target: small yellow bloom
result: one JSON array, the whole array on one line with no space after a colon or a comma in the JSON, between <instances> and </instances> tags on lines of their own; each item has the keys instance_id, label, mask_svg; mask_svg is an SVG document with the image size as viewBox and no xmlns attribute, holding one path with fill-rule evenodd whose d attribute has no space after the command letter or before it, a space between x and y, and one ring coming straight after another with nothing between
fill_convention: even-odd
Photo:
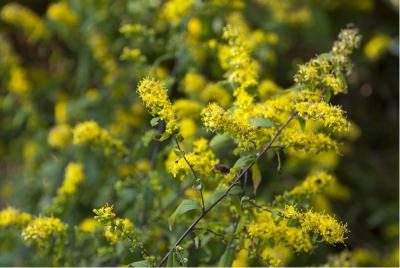
<instances>
[{"instance_id":1,"label":"small yellow bloom","mask_svg":"<svg viewBox=\"0 0 400 268\"><path fill-rule=\"evenodd\" d=\"M72 131L68 124L63 124L61 125L57 125L53 127L50 131L48 135L48 143L51 147L58 148L63 148L70 144L72 136Z\"/></svg>"},{"instance_id":2,"label":"small yellow bloom","mask_svg":"<svg viewBox=\"0 0 400 268\"><path fill-rule=\"evenodd\" d=\"M146 107L153 116L158 116L162 120L166 121L166 127L165 134L169 135L176 131L178 127L176 120L175 113L172 105L167 94L167 90L163 84L157 81L147 78L142 80L138 86L137 90L142 100Z\"/></svg>"},{"instance_id":3,"label":"small yellow bloom","mask_svg":"<svg viewBox=\"0 0 400 268\"><path fill-rule=\"evenodd\" d=\"M30 222L24 229L22 232L22 238L27 242L33 242L37 244L40 248L46 248L51 245L52 242L51 239L57 237L65 236L68 226L59 219L52 217L37 217Z\"/></svg>"},{"instance_id":4,"label":"small yellow bloom","mask_svg":"<svg viewBox=\"0 0 400 268\"><path fill-rule=\"evenodd\" d=\"M390 48L391 42L391 38L388 36L384 34L379 33L379 34L374 35L367 43L364 47L364 53L368 59L374 61L378 59Z\"/></svg>"},{"instance_id":5,"label":"small yellow bloom","mask_svg":"<svg viewBox=\"0 0 400 268\"><path fill-rule=\"evenodd\" d=\"M22 213L18 210L12 207L8 207L0 211L0 227L4 227L12 225L23 226L25 226L31 219L31 215L27 213Z\"/></svg>"},{"instance_id":6,"label":"small yellow bloom","mask_svg":"<svg viewBox=\"0 0 400 268\"><path fill-rule=\"evenodd\" d=\"M60 22L67 25L71 26L75 26L79 24L79 18L77 14L73 11L67 2L63 1L59 1L59 2L51 4L48 8L47 11L47 17L54 21Z\"/></svg>"},{"instance_id":7,"label":"small yellow bloom","mask_svg":"<svg viewBox=\"0 0 400 268\"><path fill-rule=\"evenodd\" d=\"M98 223L95 219L91 218L86 218L78 226L81 231L89 233L93 233L96 229L98 227Z\"/></svg>"}]
</instances>

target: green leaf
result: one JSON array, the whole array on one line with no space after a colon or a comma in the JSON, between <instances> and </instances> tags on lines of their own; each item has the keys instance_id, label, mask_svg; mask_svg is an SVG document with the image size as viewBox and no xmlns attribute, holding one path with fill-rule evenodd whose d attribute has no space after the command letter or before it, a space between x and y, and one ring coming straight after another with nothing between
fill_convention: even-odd
<instances>
[{"instance_id":1,"label":"green leaf","mask_svg":"<svg viewBox=\"0 0 400 268\"><path fill-rule=\"evenodd\" d=\"M178 267L180 266L179 263L178 259L174 250L170 255L167 260L167 265L165 266L170 267Z\"/></svg>"},{"instance_id":2,"label":"green leaf","mask_svg":"<svg viewBox=\"0 0 400 268\"><path fill-rule=\"evenodd\" d=\"M330 53L323 53L319 55L320 58L326 60L330 60L332 58L332 54Z\"/></svg>"},{"instance_id":3,"label":"green leaf","mask_svg":"<svg viewBox=\"0 0 400 268\"><path fill-rule=\"evenodd\" d=\"M261 172L257 163L256 163L252 166L251 170L252 172L253 190L254 195L255 195L258 188L262 180L262 177Z\"/></svg>"},{"instance_id":4,"label":"green leaf","mask_svg":"<svg viewBox=\"0 0 400 268\"><path fill-rule=\"evenodd\" d=\"M231 187L233 188L229 191L229 195L239 195L243 194L243 190L241 186L235 185L237 186Z\"/></svg>"},{"instance_id":5,"label":"green leaf","mask_svg":"<svg viewBox=\"0 0 400 268\"><path fill-rule=\"evenodd\" d=\"M274 126L274 124L272 120L265 118L259 117L257 118L251 118L248 120L251 125L258 127L262 127L269 128Z\"/></svg>"},{"instance_id":6,"label":"green leaf","mask_svg":"<svg viewBox=\"0 0 400 268\"><path fill-rule=\"evenodd\" d=\"M177 217L186 213L193 210L200 209L200 206L198 202L194 200L186 199L181 202L181 203L170 217L168 221L169 223L169 229L171 230L176 218Z\"/></svg>"},{"instance_id":7,"label":"green leaf","mask_svg":"<svg viewBox=\"0 0 400 268\"><path fill-rule=\"evenodd\" d=\"M324 90L325 94L325 101L328 102L330 101L332 95L331 90L327 89Z\"/></svg>"},{"instance_id":8,"label":"green leaf","mask_svg":"<svg viewBox=\"0 0 400 268\"><path fill-rule=\"evenodd\" d=\"M159 141L163 141L169 138L170 137L170 133L164 132L163 134L159 139Z\"/></svg>"},{"instance_id":9,"label":"green leaf","mask_svg":"<svg viewBox=\"0 0 400 268\"><path fill-rule=\"evenodd\" d=\"M223 189L219 189L214 191L212 191L214 192L210 194L205 200L205 206L206 208L210 206L215 200L223 194L225 190Z\"/></svg>"},{"instance_id":10,"label":"green leaf","mask_svg":"<svg viewBox=\"0 0 400 268\"><path fill-rule=\"evenodd\" d=\"M213 150L217 151L222 148L229 144L229 143L231 139L229 135L230 134L216 134L211 140L209 144L209 145Z\"/></svg>"},{"instance_id":11,"label":"green leaf","mask_svg":"<svg viewBox=\"0 0 400 268\"><path fill-rule=\"evenodd\" d=\"M155 127L156 126L158 125L160 118L159 117L155 117L151 119L150 122L151 126Z\"/></svg>"},{"instance_id":12,"label":"green leaf","mask_svg":"<svg viewBox=\"0 0 400 268\"><path fill-rule=\"evenodd\" d=\"M251 154L250 155L246 155L239 158L236 162L233 167L234 168L242 169L248 166L253 162L255 161L255 156Z\"/></svg>"},{"instance_id":13,"label":"green leaf","mask_svg":"<svg viewBox=\"0 0 400 268\"><path fill-rule=\"evenodd\" d=\"M180 157L181 159L184 155L185 157L185 152L181 150L176 150L175 152L176 156Z\"/></svg>"},{"instance_id":14,"label":"green leaf","mask_svg":"<svg viewBox=\"0 0 400 268\"><path fill-rule=\"evenodd\" d=\"M158 134L158 131L155 129L151 129L147 131L143 134L143 135L141 139L144 146L147 147L150 143L151 141L155 139Z\"/></svg>"},{"instance_id":15,"label":"green leaf","mask_svg":"<svg viewBox=\"0 0 400 268\"><path fill-rule=\"evenodd\" d=\"M143 260L139 261L131 263L131 266L136 267L148 267L150 266L147 260Z\"/></svg>"},{"instance_id":16,"label":"green leaf","mask_svg":"<svg viewBox=\"0 0 400 268\"><path fill-rule=\"evenodd\" d=\"M278 151L276 151L276 154L278 163L277 168L277 172L280 173L281 169L281 163L280 152Z\"/></svg>"},{"instance_id":17,"label":"green leaf","mask_svg":"<svg viewBox=\"0 0 400 268\"><path fill-rule=\"evenodd\" d=\"M272 219L275 221L273 222L279 222L277 221L281 220L280 213L278 210L274 210L276 211L273 211L271 217L272 215Z\"/></svg>"},{"instance_id":18,"label":"green leaf","mask_svg":"<svg viewBox=\"0 0 400 268\"><path fill-rule=\"evenodd\" d=\"M235 256L235 252L234 248L230 247L226 249L224 253L221 257L218 263L218 266L221 267L231 267L233 261Z\"/></svg>"},{"instance_id":19,"label":"green leaf","mask_svg":"<svg viewBox=\"0 0 400 268\"><path fill-rule=\"evenodd\" d=\"M306 122L305 119L299 116L297 116L297 119L303 132L304 132L306 126Z\"/></svg>"}]
</instances>

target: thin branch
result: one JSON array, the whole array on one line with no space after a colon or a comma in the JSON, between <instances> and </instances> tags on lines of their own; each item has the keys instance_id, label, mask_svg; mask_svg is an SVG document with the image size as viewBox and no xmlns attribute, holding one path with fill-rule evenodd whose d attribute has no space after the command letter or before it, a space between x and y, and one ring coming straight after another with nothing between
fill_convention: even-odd
<instances>
[{"instance_id":1,"label":"thin branch","mask_svg":"<svg viewBox=\"0 0 400 268\"><path fill-rule=\"evenodd\" d=\"M225 191L207 208L204 211L184 232L179 238L174 245L166 254L160 262L159 266L163 266L167 260L169 256L173 251L175 247L179 245L186 237L207 214L228 195L231 189L237 184L244 174L246 174L251 168L271 147L280 134L288 125L298 114L295 111L283 126L280 127L271 140L263 149L252 163L243 170L238 175L235 179Z\"/></svg>"},{"instance_id":2,"label":"thin branch","mask_svg":"<svg viewBox=\"0 0 400 268\"><path fill-rule=\"evenodd\" d=\"M215 235L216 236L220 237L224 240L226 239L225 236L225 234L220 233L216 232L211 229L207 228L201 228L197 227L193 229L193 231L198 230L204 230L204 231Z\"/></svg>"},{"instance_id":3,"label":"thin branch","mask_svg":"<svg viewBox=\"0 0 400 268\"><path fill-rule=\"evenodd\" d=\"M195 179L195 181L200 183L200 187L199 189L201 200L202 210L204 214L205 211L205 204L203 194L202 185L200 180L197 176L194 170L194 169L188 160L187 160L185 151L182 150L178 141L178 140L174 134L174 139L176 143L178 149L183 155L183 157L185 161L189 167Z\"/></svg>"}]
</instances>

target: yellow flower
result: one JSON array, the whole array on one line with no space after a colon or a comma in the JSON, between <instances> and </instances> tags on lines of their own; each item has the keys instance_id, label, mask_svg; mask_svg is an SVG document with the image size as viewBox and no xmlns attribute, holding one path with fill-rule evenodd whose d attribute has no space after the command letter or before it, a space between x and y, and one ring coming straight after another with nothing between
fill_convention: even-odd
<instances>
[{"instance_id":1,"label":"yellow flower","mask_svg":"<svg viewBox=\"0 0 400 268\"><path fill-rule=\"evenodd\" d=\"M25 70L24 69L20 67L15 66L11 68L10 73L10 78L8 82L8 86L9 90L14 92L20 95L24 95L28 94L31 90L32 86L27 78L27 74Z\"/></svg>"},{"instance_id":2,"label":"yellow flower","mask_svg":"<svg viewBox=\"0 0 400 268\"><path fill-rule=\"evenodd\" d=\"M135 164L136 171L139 172L146 172L150 171L151 167L151 165L150 161L143 159L142 160L138 160Z\"/></svg>"},{"instance_id":3,"label":"yellow flower","mask_svg":"<svg viewBox=\"0 0 400 268\"><path fill-rule=\"evenodd\" d=\"M100 33L96 31L89 31L89 35L87 36L89 45L92 51L94 57L96 61L100 63L102 68L105 70L106 74L103 80L105 84L109 85L113 83L118 75L119 72L117 63L114 58L108 43L105 37Z\"/></svg>"},{"instance_id":4,"label":"yellow flower","mask_svg":"<svg viewBox=\"0 0 400 268\"><path fill-rule=\"evenodd\" d=\"M31 41L35 42L41 39L47 39L49 33L44 23L39 16L37 16L34 12L27 8L19 4L15 3L10 3L2 7L0 15L2 19L8 23L15 25L21 28L29 38Z\"/></svg>"},{"instance_id":5,"label":"yellow flower","mask_svg":"<svg viewBox=\"0 0 400 268\"><path fill-rule=\"evenodd\" d=\"M193 142L193 152L187 153L184 155L193 168L196 173L202 175L206 177L211 175L213 171L216 164L218 164L218 160L213 152L209 148L207 139L202 138ZM168 171L175 177L180 173L183 173L183 175L187 175L191 172L190 168L182 156L177 156L174 150L172 150L166 162L166 166Z\"/></svg>"},{"instance_id":6,"label":"yellow flower","mask_svg":"<svg viewBox=\"0 0 400 268\"><path fill-rule=\"evenodd\" d=\"M168 21L172 22L176 22L182 18L184 16L188 15L192 6L195 4L195 1L193 0L179 1L181 0L168 0L164 5L162 10L161 13L161 17Z\"/></svg>"},{"instance_id":7,"label":"yellow flower","mask_svg":"<svg viewBox=\"0 0 400 268\"><path fill-rule=\"evenodd\" d=\"M391 42L391 38L388 36L384 34L379 33L375 35L365 44L364 49L364 53L368 59L374 61L378 59L390 48Z\"/></svg>"},{"instance_id":8,"label":"yellow flower","mask_svg":"<svg viewBox=\"0 0 400 268\"><path fill-rule=\"evenodd\" d=\"M117 218L115 221L114 225L119 227L118 228L114 228L111 226L106 226L104 232L105 237L113 244L117 243L119 239L125 238L124 237L124 233L126 233L130 232L134 230L134 226L132 222L128 219L127 218L123 219ZM122 229L123 231L120 230Z\"/></svg>"},{"instance_id":9,"label":"yellow flower","mask_svg":"<svg viewBox=\"0 0 400 268\"><path fill-rule=\"evenodd\" d=\"M194 138L196 134L197 130L197 126L194 120L189 118L185 118L180 121L180 127L179 132L182 137L186 140Z\"/></svg>"},{"instance_id":10,"label":"yellow flower","mask_svg":"<svg viewBox=\"0 0 400 268\"><path fill-rule=\"evenodd\" d=\"M299 212L291 205L285 205L285 209L282 213L284 217L293 219L298 220L300 224L302 229L307 232L312 232L321 235L324 240L329 244L344 243L346 233L348 232L346 225L339 222L334 218L327 214L315 212L309 210L305 212Z\"/></svg>"},{"instance_id":11,"label":"yellow flower","mask_svg":"<svg viewBox=\"0 0 400 268\"><path fill-rule=\"evenodd\" d=\"M30 222L24 229L22 232L22 237L27 243L32 242L36 243L40 248L44 247L46 248L51 245L51 239L53 238L62 237L66 235L66 231L68 226L59 219L52 217L37 217Z\"/></svg>"},{"instance_id":12,"label":"yellow flower","mask_svg":"<svg viewBox=\"0 0 400 268\"><path fill-rule=\"evenodd\" d=\"M62 148L66 147L70 143L72 136L72 131L68 124L62 124L61 125L57 125L53 127L50 131L48 135L48 143L51 147L58 148Z\"/></svg>"},{"instance_id":13,"label":"yellow flower","mask_svg":"<svg viewBox=\"0 0 400 268\"><path fill-rule=\"evenodd\" d=\"M187 73L184 78L183 81L183 86L186 93L189 94L197 93L201 92L204 88L206 84L206 80L205 79L201 74L191 73Z\"/></svg>"},{"instance_id":14,"label":"yellow flower","mask_svg":"<svg viewBox=\"0 0 400 268\"><path fill-rule=\"evenodd\" d=\"M247 267L248 265L248 253L246 249L242 249L236 254L235 258L232 263L232 267Z\"/></svg>"},{"instance_id":15,"label":"yellow flower","mask_svg":"<svg viewBox=\"0 0 400 268\"><path fill-rule=\"evenodd\" d=\"M205 88L201 92L201 99L206 102L215 102L222 106L223 107L227 107L231 102L231 96L223 87L218 84L214 83L208 83Z\"/></svg>"},{"instance_id":16,"label":"yellow flower","mask_svg":"<svg viewBox=\"0 0 400 268\"><path fill-rule=\"evenodd\" d=\"M207 130L223 134L224 133L229 133L233 137L234 137L239 146L240 147L246 150L252 148L256 145L257 141L257 134L256 127L250 125L246 119L242 117L233 115L215 103L212 103L203 110L201 114L203 123Z\"/></svg>"},{"instance_id":17,"label":"yellow flower","mask_svg":"<svg viewBox=\"0 0 400 268\"><path fill-rule=\"evenodd\" d=\"M131 60L140 59L144 59L141 53L140 49L131 49L127 47L124 47L122 53L120 57L123 60Z\"/></svg>"},{"instance_id":18,"label":"yellow flower","mask_svg":"<svg viewBox=\"0 0 400 268\"><path fill-rule=\"evenodd\" d=\"M274 81L267 79L262 81L261 82L258 88L259 95L260 95L263 100L267 99L272 96L277 95L275 94L283 89L277 85Z\"/></svg>"},{"instance_id":19,"label":"yellow flower","mask_svg":"<svg viewBox=\"0 0 400 268\"><path fill-rule=\"evenodd\" d=\"M89 233L93 233L96 229L98 227L98 223L95 219L91 218L86 218L80 223L78 227L81 231Z\"/></svg>"},{"instance_id":20,"label":"yellow flower","mask_svg":"<svg viewBox=\"0 0 400 268\"><path fill-rule=\"evenodd\" d=\"M284 243L297 252L310 252L313 247L310 235L304 230L300 228L288 226L287 220L283 220L276 224L272 218L271 213L267 212L262 212L257 215L255 222L249 225L248 230L250 237L256 237L260 238L264 241L268 241L271 240L278 244Z\"/></svg>"},{"instance_id":21,"label":"yellow flower","mask_svg":"<svg viewBox=\"0 0 400 268\"><path fill-rule=\"evenodd\" d=\"M188 22L187 26L188 30L188 35L189 33L190 38L197 39L199 38L202 32L202 24L200 20L201 19L195 18L191 18Z\"/></svg>"},{"instance_id":22,"label":"yellow flower","mask_svg":"<svg viewBox=\"0 0 400 268\"><path fill-rule=\"evenodd\" d=\"M166 122L165 134L170 135L178 129L174 110L167 94L167 90L164 85L157 81L147 78L142 80L138 86L137 90L143 102L151 115L157 116L162 120Z\"/></svg>"},{"instance_id":23,"label":"yellow flower","mask_svg":"<svg viewBox=\"0 0 400 268\"><path fill-rule=\"evenodd\" d=\"M309 196L319 194L327 188L329 184L334 183L332 182L336 180L333 176L328 174L324 172L318 172L318 173L307 176L305 180L300 184L293 188L291 191L287 192L282 196L277 196L276 199L279 200L287 198L289 198L292 196L300 196L298 195Z\"/></svg>"},{"instance_id":24,"label":"yellow flower","mask_svg":"<svg viewBox=\"0 0 400 268\"><path fill-rule=\"evenodd\" d=\"M250 57L249 52L248 45L245 40L243 36L239 34L236 30L229 26L224 28L223 37L224 39L228 40L229 48L229 52L227 59L228 72L226 73L228 81L234 85L238 84L240 88L244 89L252 86L257 85L258 73L258 67L257 62Z\"/></svg>"},{"instance_id":25,"label":"yellow flower","mask_svg":"<svg viewBox=\"0 0 400 268\"><path fill-rule=\"evenodd\" d=\"M4 227L14 225L21 226L25 226L31 219L31 215L27 213L22 213L18 210L12 207L8 207L0 211L0 227Z\"/></svg>"},{"instance_id":26,"label":"yellow flower","mask_svg":"<svg viewBox=\"0 0 400 268\"><path fill-rule=\"evenodd\" d=\"M75 26L79 24L79 18L77 14L73 11L67 2L63 1L59 1L59 2L51 4L48 8L47 11L47 16L52 20L63 23L70 26Z\"/></svg>"},{"instance_id":27,"label":"yellow flower","mask_svg":"<svg viewBox=\"0 0 400 268\"><path fill-rule=\"evenodd\" d=\"M55 120L57 124L66 124L68 121L68 101L64 100L60 100L62 101L58 101L55 105L54 112L55 116Z\"/></svg>"},{"instance_id":28,"label":"yellow flower","mask_svg":"<svg viewBox=\"0 0 400 268\"><path fill-rule=\"evenodd\" d=\"M58 195L70 195L74 194L77 190L78 185L83 181L85 180L85 176L83 168L83 165L79 163L72 162L67 165L68 166L65 168L65 172L64 179L62 186L57 190Z\"/></svg>"},{"instance_id":29,"label":"yellow flower","mask_svg":"<svg viewBox=\"0 0 400 268\"><path fill-rule=\"evenodd\" d=\"M74 128L73 133L73 143L77 145L90 144L101 146L105 147L104 150L107 155L111 150L115 150L117 152L122 154L126 154L127 150L121 141L112 137L107 130L102 129L96 122L92 121L87 121L80 123Z\"/></svg>"},{"instance_id":30,"label":"yellow flower","mask_svg":"<svg viewBox=\"0 0 400 268\"><path fill-rule=\"evenodd\" d=\"M173 108L179 118L198 118L202 109L202 107L200 103L186 99L177 99L173 104Z\"/></svg>"}]
</instances>

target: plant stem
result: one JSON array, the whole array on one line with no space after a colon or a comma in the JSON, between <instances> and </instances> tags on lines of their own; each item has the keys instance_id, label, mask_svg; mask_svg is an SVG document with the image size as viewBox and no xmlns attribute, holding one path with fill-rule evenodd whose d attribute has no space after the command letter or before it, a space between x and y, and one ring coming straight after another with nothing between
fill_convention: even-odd
<instances>
[{"instance_id":1,"label":"plant stem","mask_svg":"<svg viewBox=\"0 0 400 268\"><path fill-rule=\"evenodd\" d=\"M295 111L290 117L285 124L280 127L277 131L274 136L271 140L263 149L252 163L239 173L239 174L226 190L207 208L203 212L184 232L179 238L174 245L166 254L161 261L159 265L160 267L164 265L167 260L169 256L173 251L175 247L179 245L193 229L208 213L210 211L229 194L230 190L236 185L243 175L247 173L256 162L266 153L268 149L270 149L272 145L280 134L288 125L298 114Z\"/></svg>"},{"instance_id":2,"label":"plant stem","mask_svg":"<svg viewBox=\"0 0 400 268\"><path fill-rule=\"evenodd\" d=\"M183 157L185 161L189 167L195 179L195 181L200 183L200 189L199 189L201 200L202 210L204 214L205 211L205 206L203 194L202 185L200 180L197 176L192 166L188 160L187 160L185 151L182 150L178 141L178 140L174 134L174 139L176 143L178 149L183 155Z\"/></svg>"}]
</instances>

